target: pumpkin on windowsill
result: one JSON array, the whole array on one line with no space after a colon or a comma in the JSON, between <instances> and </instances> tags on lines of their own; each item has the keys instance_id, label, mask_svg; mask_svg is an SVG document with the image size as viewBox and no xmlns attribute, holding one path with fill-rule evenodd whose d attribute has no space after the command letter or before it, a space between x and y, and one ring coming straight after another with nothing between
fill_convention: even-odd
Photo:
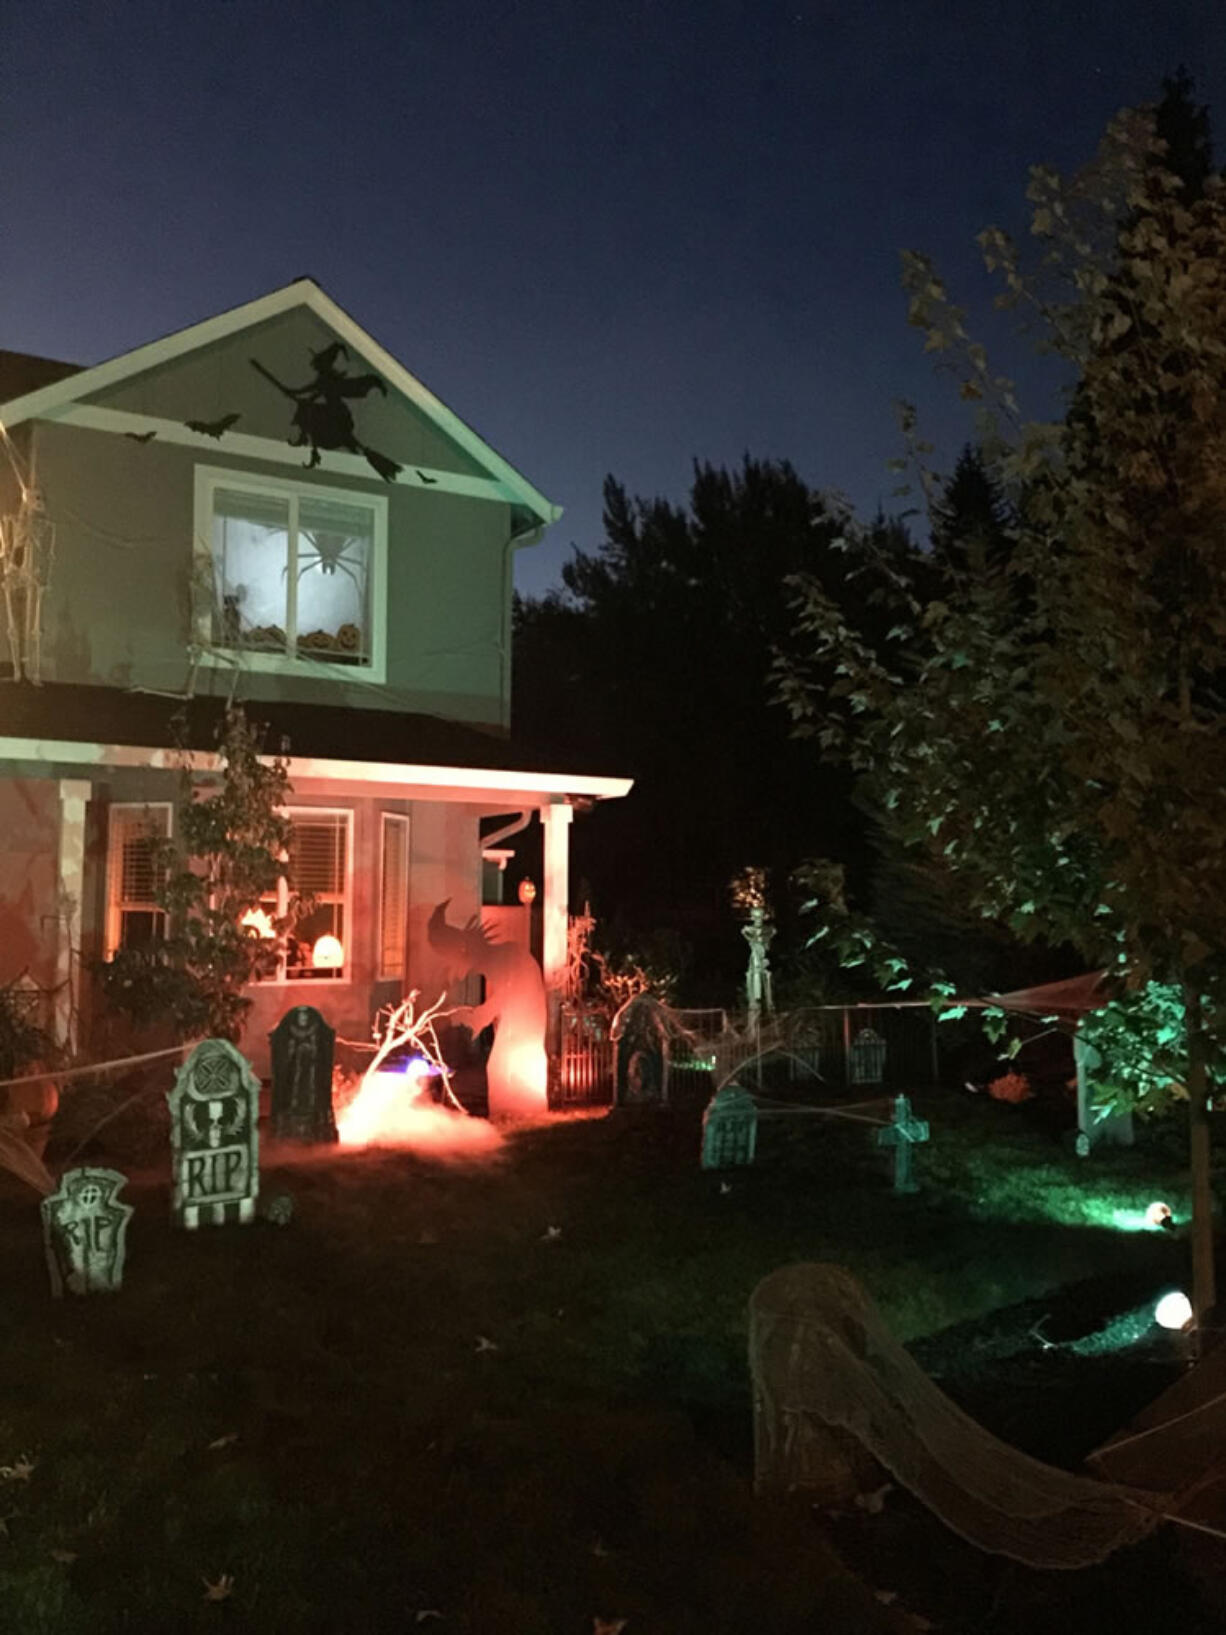
<instances>
[{"instance_id":1,"label":"pumpkin on windowsill","mask_svg":"<svg viewBox=\"0 0 1226 1635\"><path fill-rule=\"evenodd\" d=\"M280 651L284 651L286 647L286 636L283 628L273 625L258 627L254 627L247 631L245 637L245 645L255 648Z\"/></svg>"},{"instance_id":2,"label":"pumpkin on windowsill","mask_svg":"<svg viewBox=\"0 0 1226 1635\"><path fill-rule=\"evenodd\" d=\"M362 662L362 640L360 628L354 623L346 623L341 625L335 634L319 629L299 637L299 650L314 657L342 663Z\"/></svg>"}]
</instances>

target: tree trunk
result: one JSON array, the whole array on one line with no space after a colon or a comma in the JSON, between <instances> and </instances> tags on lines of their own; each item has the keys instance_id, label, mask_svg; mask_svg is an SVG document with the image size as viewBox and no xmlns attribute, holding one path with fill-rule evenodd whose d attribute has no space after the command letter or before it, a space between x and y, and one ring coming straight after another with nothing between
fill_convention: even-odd
<instances>
[{"instance_id":1,"label":"tree trunk","mask_svg":"<svg viewBox=\"0 0 1226 1635\"><path fill-rule=\"evenodd\" d=\"M1193 1307L1198 1330L1202 1328L1216 1304L1214 1229L1212 1208L1210 1131L1208 1098L1207 1043L1202 1022L1200 994L1195 982L1186 982L1184 988L1188 1067L1190 1170L1193 1203L1192 1236Z\"/></svg>"}]
</instances>

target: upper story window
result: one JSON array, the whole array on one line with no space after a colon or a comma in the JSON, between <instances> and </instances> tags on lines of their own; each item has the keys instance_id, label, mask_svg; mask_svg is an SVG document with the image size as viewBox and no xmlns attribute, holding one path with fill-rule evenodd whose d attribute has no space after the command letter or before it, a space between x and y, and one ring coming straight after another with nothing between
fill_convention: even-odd
<instances>
[{"instance_id":1,"label":"upper story window","mask_svg":"<svg viewBox=\"0 0 1226 1635\"><path fill-rule=\"evenodd\" d=\"M254 669L320 674L320 666L357 669L373 681L385 679L387 499L270 477L250 478L240 473L200 467L196 481L197 635L205 652L237 654Z\"/></svg>"}]
</instances>

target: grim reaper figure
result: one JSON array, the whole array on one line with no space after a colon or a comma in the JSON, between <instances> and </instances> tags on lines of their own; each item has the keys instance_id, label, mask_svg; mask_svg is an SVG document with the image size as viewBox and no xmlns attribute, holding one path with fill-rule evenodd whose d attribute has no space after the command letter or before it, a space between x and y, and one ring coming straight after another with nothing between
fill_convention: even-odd
<instances>
[{"instance_id":1,"label":"grim reaper figure","mask_svg":"<svg viewBox=\"0 0 1226 1635\"><path fill-rule=\"evenodd\" d=\"M485 977L486 995L484 1004L452 1013L476 1035L493 1023L496 1035L486 1067L491 1117L522 1116L543 1111L547 1104L547 1058L545 1048L547 1005L543 975L531 951L515 943L496 943L475 915L461 929L446 922L449 899L437 905L428 922L428 943L442 961L448 986L476 972Z\"/></svg>"}]
</instances>

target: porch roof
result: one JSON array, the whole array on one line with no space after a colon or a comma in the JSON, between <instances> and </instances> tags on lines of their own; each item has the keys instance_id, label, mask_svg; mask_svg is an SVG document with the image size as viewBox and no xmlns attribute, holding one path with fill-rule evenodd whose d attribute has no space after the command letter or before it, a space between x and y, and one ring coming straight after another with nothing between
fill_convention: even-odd
<instances>
[{"instance_id":1,"label":"porch roof","mask_svg":"<svg viewBox=\"0 0 1226 1635\"><path fill-rule=\"evenodd\" d=\"M254 699L242 702L250 721L263 730L267 754L285 754L295 787L340 786L413 798L447 799L498 805L512 798L537 805L568 797L587 799L617 798L629 792L632 780L596 772L590 765L559 767L534 746L432 715ZM174 719L178 712L185 722L184 740L201 770L211 767L226 700L202 695L189 700L115 688L67 684L32 685L0 682L0 763L56 765L84 770L90 767L173 767L178 751Z\"/></svg>"}]
</instances>

